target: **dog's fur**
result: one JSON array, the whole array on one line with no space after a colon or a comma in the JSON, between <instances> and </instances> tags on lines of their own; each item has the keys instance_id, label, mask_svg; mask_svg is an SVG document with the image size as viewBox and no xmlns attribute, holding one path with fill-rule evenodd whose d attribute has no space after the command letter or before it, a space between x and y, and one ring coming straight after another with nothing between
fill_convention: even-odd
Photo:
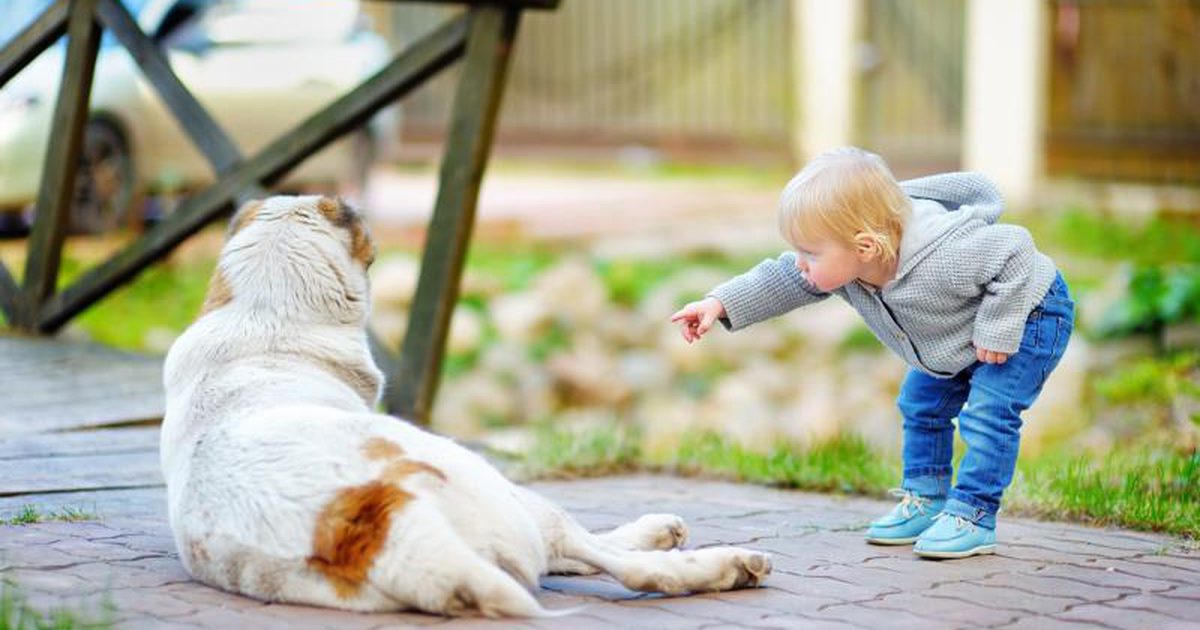
<instances>
[{"instance_id":1,"label":"dog's fur","mask_svg":"<svg viewBox=\"0 0 1200 630\"><path fill-rule=\"evenodd\" d=\"M364 328L369 309L367 270L374 251L360 217L341 202L321 197L276 197L243 206L234 218L200 318L172 346L165 365L166 409L160 454L167 487L170 522L181 559L190 573L204 583L257 598L364 611L415 609L441 614L546 615L530 592L545 573L608 572L630 589L676 594L757 586L771 570L767 555L729 547L681 551L687 527L672 515L648 515L606 534L591 534L553 503L508 481L475 453L396 418L374 413L383 380L370 355Z\"/></svg>"}]
</instances>

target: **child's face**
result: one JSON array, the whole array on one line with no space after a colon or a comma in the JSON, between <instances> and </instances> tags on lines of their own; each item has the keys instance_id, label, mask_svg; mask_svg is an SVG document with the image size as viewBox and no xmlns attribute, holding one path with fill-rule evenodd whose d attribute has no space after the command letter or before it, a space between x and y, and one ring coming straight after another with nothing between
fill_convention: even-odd
<instances>
[{"instance_id":1,"label":"child's face","mask_svg":"<svg viewBox=\"0 0 1200 630\"><path fill-rule=\"evenodd\" d=\"M797 267L820 291L827 292L839 288L855 280L859 274L861 262L854 249L833 240L805 240L795 242L797 253Z\"/></svg>"}]
</instances>

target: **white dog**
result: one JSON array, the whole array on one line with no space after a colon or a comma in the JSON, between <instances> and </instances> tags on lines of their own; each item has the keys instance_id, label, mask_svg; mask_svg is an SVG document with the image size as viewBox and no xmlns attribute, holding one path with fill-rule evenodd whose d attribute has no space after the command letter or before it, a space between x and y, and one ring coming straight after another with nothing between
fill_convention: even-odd
<instances>
[{"instance_id":1,"label":"white dog","mask_svg":"<svg viewBox=\"0 0 1200 630\"><path fill-rule=\"evenodd\" d=\"M276 197L245 205L234 218L200 318L172 346L165 364L167 411L162 427L161 460L167 487L170 522L184 567L201 582L256 598L364 611L415 609L442 614L547 615L531 593L542 574L604 571L631 589L678 594L756 586L770 573L769 556L733 547L678 551L687 534L681 518L650 514L606 534L591 534L553 503L510 482L478 455L396 418L374 412L384 379L370 356L364 327L369 310L367 271L374 249L359 217L341 202L322 197Z\"/></svg>"}]
</instances>

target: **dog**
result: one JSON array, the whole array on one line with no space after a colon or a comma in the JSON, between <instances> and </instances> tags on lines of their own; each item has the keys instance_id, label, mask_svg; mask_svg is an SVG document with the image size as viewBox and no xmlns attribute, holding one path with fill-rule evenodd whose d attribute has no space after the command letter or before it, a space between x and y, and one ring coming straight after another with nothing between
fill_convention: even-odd
<instances>
[{"instance_id":1,"label":"dog","mask_svg":"<svg viewBox=\"0 0 1200 630\"><path fill-rule=\"evenodd\" d=\"M605 534L592 534L552 502L509 481L477 454L402 420L375 412L384 379L369 352L366 329L369 306L368 270L375 250L361 216L340 200L316 196L278 197L244 204L234 215L199 318L171 346L163 369L167 404L161 435L161 463L167 487L169 521L183 566L199 582L257 599L362 611L418 610L443 615L550 616L532 594L542 574L605 572L632 590L678 594L759 586L771 571L767 554L727 546L682 551L688 528L677 515L647 515Z\"/></svg>"}]
</instances>

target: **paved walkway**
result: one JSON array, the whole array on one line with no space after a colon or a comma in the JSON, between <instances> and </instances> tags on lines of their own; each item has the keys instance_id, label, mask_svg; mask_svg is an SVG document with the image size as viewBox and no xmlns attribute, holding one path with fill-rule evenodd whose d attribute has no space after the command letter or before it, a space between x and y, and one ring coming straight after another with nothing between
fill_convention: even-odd
<instances>
[{"instance_id":1,"label":"paved walkway","mask_svg":"<svg viewBox=\"0 0 1200 630\"><path fill-rule=\"evenodd\" d=\"M889 505L882 501L833 497L720 482L653 476L630 476L532 485L572 511L587 527L609 528L645 512L674 512L688 519L692 534L689 546L734 544L772 552L776 569L762 589L676 598L635 594L604 577L549 577L537 597L548 608L586 607L566 618L515 621L453 620L418 614L366 615L258 602L214 590L191 581L178 562L164 517L162 488L108 490L99 521L0 527L0 571L40 610L62 605L77 611L99 611L102 601L112 603L117 628L377 628L403 626L538 628L787 628L810 627L853 628L1091 627L1141 629L1200 628L1200 552L1171 537L1014 519L1002 520L999 555L954 562L916 560L907 548L868 547L860 538L863 525ZM87 493L59 497L60 504L89 506Z\"/></svg>"}]
</instances>

